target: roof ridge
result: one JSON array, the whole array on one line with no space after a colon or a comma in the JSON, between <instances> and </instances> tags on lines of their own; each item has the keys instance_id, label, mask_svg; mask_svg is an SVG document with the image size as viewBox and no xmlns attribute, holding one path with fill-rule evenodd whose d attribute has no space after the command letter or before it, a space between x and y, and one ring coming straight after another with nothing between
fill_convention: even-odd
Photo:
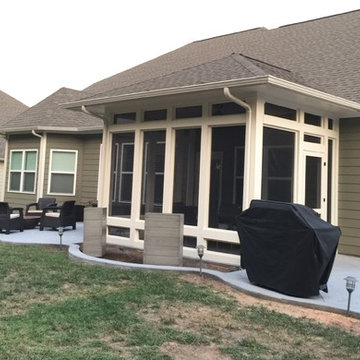
<instances>
[{"instance_id":1,"label":"roof ridge","mask_svg":"<svg viewBox=\"0 0 360 360\"><path fill-rule=\"evenodd\" d=\"M251 60L253 60L266 65L276 68L280 70L286 71L290 73L293 73L293 71L286 68L284 68L280 66L272 64L262 60L245 55L245 54L240 53L237 55L240 55L245 58Z\"/></svg>"},{"instance_id":2,"label":"roof ridge","mask_svg":"<svg viewBox=\"0 0 360 360\"><path fill-rule=\"evenodd\" d=\"M218 38L230 36L237 34L261 30L265 30L267 31L269 30L265 27L256 27L254 28L248 29L225 34L220 35L207 38L194 41L191 43L189 44L193 44L207 41L212 40Z\"/></svg>"},{"instance_id":3,"label":"roof ridge","mask_svg":"<svg viewBox=\"0 0 360 360\"><path fill-rule=\"evenodd\" d=\"M243 54L233 53L232 56L235 61L239 64L244 67L252 74L256 76L259 75L265 75L265 74L264 70L259 67L255 64L253 63L245 56Z\"/></svg>"},{"instance_id":4,"label":"roof ridge","mask_svg":"<svg viewBox=\"0 0 360 360\"><path fill-rule=\"evenodd\" d=\"M355 9L357 10L353 10L345 12L338 14L329 15L313 19L301 21L299 22L288 24L280 26L278 28L274 28L277 29L284 28L301 24L317 21L335 17L342 16L347 14L354 13L360 11L360 9Z\"/></svg>"}]
</instances>

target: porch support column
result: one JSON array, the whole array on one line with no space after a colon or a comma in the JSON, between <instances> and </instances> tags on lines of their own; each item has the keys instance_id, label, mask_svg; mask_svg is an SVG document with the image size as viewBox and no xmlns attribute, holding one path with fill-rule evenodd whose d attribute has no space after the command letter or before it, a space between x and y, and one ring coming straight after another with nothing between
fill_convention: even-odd
<instances>
[{"instance_id":1,"label":"porch support column","mask_svg":"<svg viewBox=\"0 0 360 360\"><path fill-rule=\"evenodd\" d=\"M245 187L244 187L243 210L249 207L251 200L256 199L261 199L262 179L262 168L263 146L263 132L264 106L263 102L255 99L251 103L252 110L251 117L247 118L246 128L245 151L245 160L244 179Z\"/></svg>"}]
</instances>

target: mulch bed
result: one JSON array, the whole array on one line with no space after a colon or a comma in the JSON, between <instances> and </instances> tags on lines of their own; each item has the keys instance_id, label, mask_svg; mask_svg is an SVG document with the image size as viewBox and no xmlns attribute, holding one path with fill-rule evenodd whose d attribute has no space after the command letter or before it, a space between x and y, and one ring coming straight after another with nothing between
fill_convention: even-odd
<instances>
[{"instance_id":1,"label":"mulch bed","mask_svg":"<svg viewBox=\"0 0 360 360\"><path fill-rule=\"evenodd\" d=\"M143 264L143 250L129 248L112 245L107 245L105 254L103 258L111 260L126 262ZM202 266L203 269L208 269L217 270L223 272L229 272L239 270L239 267L229 265L203 261ZM183 258L183 267L199 267L199 260L197 259Z\"/></svg>"}]
</instances>

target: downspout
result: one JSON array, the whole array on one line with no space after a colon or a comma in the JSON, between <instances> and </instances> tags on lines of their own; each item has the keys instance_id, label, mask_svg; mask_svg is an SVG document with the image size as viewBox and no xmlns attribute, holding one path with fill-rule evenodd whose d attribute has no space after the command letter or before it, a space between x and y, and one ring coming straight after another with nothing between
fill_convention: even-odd
<instances>
[{"instance_id":1,"label":"downspout","mask_svg":"<svg viewBox=\"0 0 360 360\"><path fill-rule=\"evenodd\" d=\"M7 189L6 182L7 178L7 174L8 168L7 170L8 164L8 136L5 134L0 134L0 136L4 138L5 142L4 159L3 169L2 180L1 178L2 183L2 187L0 191L0 201L4 201L6 189Z\"/></svg>"},{"instance_id":2,"label":"downspout","mask_svg":"<svg viewBox=\"0 0 360 360\"><path fill-rule=\"evenodd\" d=\"M92 112L87 109L85 105L81 105L81 111L86 114L102 119L104 124L102 138L102 143L100 147L99 165L97 193L97 201L99 207L107 207L107 204L104 203L104 197L105 199L104 193L105 189L104 182L105 184L104 178L104 174L106 174L106 160L105 162L107 143L107 134L108 126L106 120L106 118Z\"/></svg>"},{"instance_id":3,"label":"downspout","mask_svg":"<svg viewBox=\"0 0 360 360\"><path fill-rule=\"evenodd\" d=\"M45 175L44 177L45 169L46 147L47 138L46 133L43 135L38 134L35 130L32 130L32 134L40 139L39 159L38 172L37 187L37 191L36 198L38 199L44 195L44 181Z\"/></svg>"},{"instance_id":4,"label":"downspout","mask_svg":"<svg viewBox=\"0 0 360 360\"><path fill-rule=\"evenodd\" d=\"M225 97L244 108L246 111L246 131L245 148L244 171L244 188L243 205L242 203L243 209L249 208L250 203L251 199L250 188L250 183L251 167L250 169L251 163L251 142L252 144L251 137L251 126L252 110L249 104L231 94L229 87L224 87L224 93Z\"/></svg>"}]
</instances>

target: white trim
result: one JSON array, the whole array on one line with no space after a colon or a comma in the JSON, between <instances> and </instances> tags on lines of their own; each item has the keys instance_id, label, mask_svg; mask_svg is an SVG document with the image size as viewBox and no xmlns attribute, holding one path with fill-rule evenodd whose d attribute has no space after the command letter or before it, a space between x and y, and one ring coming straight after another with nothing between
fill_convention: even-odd
<instances>
[{"instance_id":1,"label":"white trim","mask_svg":"<svg viewBox=\"0 0 360 360\"><path fill-rule=\"evenodd\" d=\"M78 159L78 150L64 149L50 149L49 169L48 178L48 188L47 193L50 195L60 195L75 196L76 192L77 169ZM73 172L67 171L53 171L51 170L52 166L52 157L54 152L69 153L75 153L75 159L74 170ZM74 176L73 187L72 193L66 193L52 192L50 191L52 178L51 176L53 173L56 174L61 174L72 175Z\"/></svg>"},{"instance_id":2,"label":"white trim","mask_svg":"<svg viewBox=\"0 0 360 360\"><path fill-rule=\"evenodd\" d=\"M346 109L356 112L360 112L360 104L354 101L349 100L318 90L269 75L243 79L236 79L214 82L184 86L160 89L110 96L96 98L92 99L75 101L61 104L62 107L67 108L75 108L84 105L97 105L125 101L170 95L173 95L203 91L222 89L225 87L242 87L268 84L311 97L327 102L336 104Z\"/></svg>"},{"instance_id":3,"label":"white trim","mask_svg":"<svg viewBox=\"0 0 360 360\"><path fill-rule=\"evenodd\" d=\"M34 194L36 193L37 178L38 158L38 149L11 149L9 155L9 159L8 178L7 191L11 193L15 193ZM28 152L36 152L35 170L27 171L24 170L25 164L25 160L26 156L23 156ZM32 191L24 191L22 190L24 185L24 174L26 173L34 173L34 190ZM22 153L22 157L21 170L11 170L12 156L14 152ZM11 172L20 173L20 190L12 190L10 189L11 177Z\"/></svg>"}]
</instances>

